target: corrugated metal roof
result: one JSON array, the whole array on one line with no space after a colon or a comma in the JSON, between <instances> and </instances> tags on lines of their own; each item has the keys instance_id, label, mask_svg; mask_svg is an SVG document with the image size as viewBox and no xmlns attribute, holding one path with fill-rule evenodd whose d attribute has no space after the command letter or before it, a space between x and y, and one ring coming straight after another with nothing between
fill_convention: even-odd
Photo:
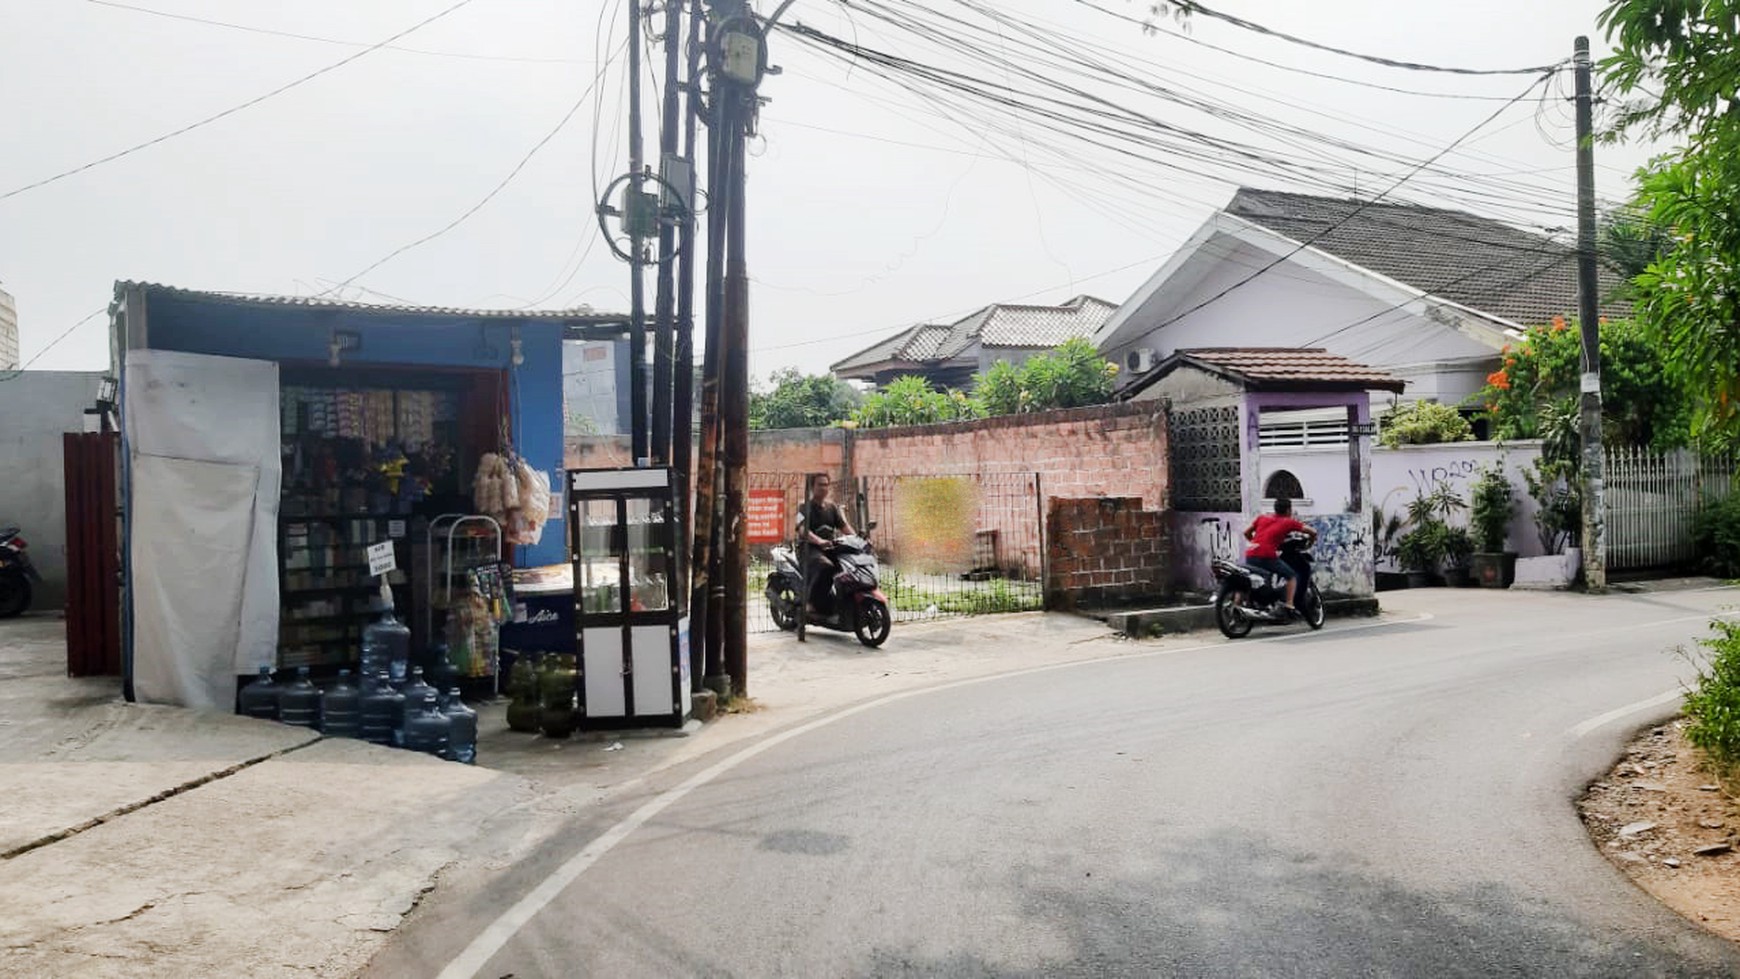
<instances>
[{"instance_id":1,"label":"corrugated metal roof","mask_svg":"<svg viewBox=\"0 0 1740 979\"><path fill-rule=\"evenodd\" d=\"M126 289L137 288L145 290L148 296L157 295L197 302L262 307L282 307L350 311L365 313L424 315L454 317L598 323L627 322L628 314L600 312L587 305L561 310L489 309L368 303L311 296L282 296L188 289L156 283L123 280L115 283L115 296L117 301Z\"/></svg>"}]
</instances>

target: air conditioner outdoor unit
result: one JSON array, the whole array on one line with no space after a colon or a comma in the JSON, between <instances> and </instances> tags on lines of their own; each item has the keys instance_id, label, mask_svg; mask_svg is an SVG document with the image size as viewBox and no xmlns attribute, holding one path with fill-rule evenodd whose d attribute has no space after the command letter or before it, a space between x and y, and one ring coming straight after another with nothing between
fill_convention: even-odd
<instances>
[{"instance_id":1,"label":"air conditioner outdoor unit","mask_svg":"<svg viewBox=\"0 0 1740 979\"><path fill-rule=\"evenodd\" d=\"M1126 358L1126 366L1131 373L1145 373L1153 369L1156 361L1156 352L1151 348L1138 348L1130 351Z\"/></svg>"}]
</instances>

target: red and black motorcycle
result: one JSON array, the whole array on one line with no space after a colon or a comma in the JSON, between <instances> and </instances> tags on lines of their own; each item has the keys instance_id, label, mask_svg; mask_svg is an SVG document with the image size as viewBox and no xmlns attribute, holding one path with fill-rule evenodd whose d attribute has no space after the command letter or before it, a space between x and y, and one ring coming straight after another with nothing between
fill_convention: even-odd
<instances>
[{"instance_id":1,"label":"red and black motorcycle","mask_svg":"<svg viewBox=\"0 0 1740 979\"><path fill-rule=\"evenodd\" d=\"M31 607L34 583L41 583L40 575L33 566L28 554L29 545L16 527L0 528L0 619L19 616Z\"/></svg>"},{"instance_id":2,"label":"red and black motorcycle","mask_svg":"<svg viewBox=\"0 0 1740 979\"><path fill-rule=\"evenodd\" d=\"M888 600L880 589L878 562L871 544L862 536L846 535L831 540L829 550L837 569L818 616L810 616L804 604L805 584L800 562L795 549L783 546L772 548L773 570L768 576L765 593L773 619L782 631L796 631L801 642L809 625L855 634L863 646L876 647L885 642L891 631L892 618ZM875 529L872 522L865 530Z\"/></svg>"}]
</instances>

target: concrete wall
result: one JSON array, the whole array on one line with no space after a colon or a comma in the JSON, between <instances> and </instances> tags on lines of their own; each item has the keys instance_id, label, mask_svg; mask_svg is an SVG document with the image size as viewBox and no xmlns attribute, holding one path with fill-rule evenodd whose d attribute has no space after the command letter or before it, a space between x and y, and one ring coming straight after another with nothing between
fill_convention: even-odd
<instances>
[{"instance_id":1,"label":"concrete wall","mask_svg":"<svg viewBox=\"0 0 1740 979\"><path fill-rule=\"evenodd\" d=\"M16 311L13 296L0 289L0 370L16 370L20 364L20 349Z\"/></svg>"},{"instance_id":2,"label":"concrete wall","mask_svg":"<svg viewBox=\"0 0 1740 979\"><path fill-rule=\"evenodd\" d=\"M64 604L66 577L66 537L62 435L85 430L83 410L95 403L102 374L93 372L30 371L0 382L0 520L0 525L20 527L30 546L31 559L45 580L34 596L35 609L56 609Z\"/></svg>"}]
</instances>

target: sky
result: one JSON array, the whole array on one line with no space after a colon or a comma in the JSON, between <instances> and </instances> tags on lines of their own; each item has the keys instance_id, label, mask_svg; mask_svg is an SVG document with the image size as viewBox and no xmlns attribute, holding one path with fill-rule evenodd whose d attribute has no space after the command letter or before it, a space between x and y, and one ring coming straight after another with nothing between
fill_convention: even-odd
<instances>
[{"instance_id":1,"label":"sky","mask_svg":"<svg viewBox=\"0 0 1740 979\"><path fill-rule=\"evenodd\" d=\"M590 0L471 0L398 41L209 124L0 202L0 286L17 299L22 357L36 370L106 368L106 306L117 278L231 292L318 295L467 213L549 137L495 196L453 229L364 273L335 295L362 301L444 306L627 309L629 270L597 239L594 190L626 169L625 3ZM784 32L773 36L759 133L750 146L747 256L752 278L751 369L758 377L788 365L811 373L916 321L948 321L991 302L1057 302L1083 292L1123 302L1239 185L1308 190L1226 160L1200 177L1071 142L988 107L952 112ZM453 6L456 0L274 3L254 0L0 0L0 195L172 132L330 66ZM1443 75L1392 69L1269 38L1200 16L1153 33L1074 0L1003 0L996 9L1073 38L1137 76L1420 162L1463 140L1440 164L1485 180L1526 181L1533 208L1483 198L1481 214L1550 228L1568 226L1575 193L1570 108L1556 88L1490 116L1530 83L1528 77ZM1576 34L1590 34L1601 56L1595 0L1435 0L1383 5L1353 0L1219 0L1218 9L1303 37L1399 60L1468 67L1538 66L1568 57ZM963 65L959 57L829 0L797 0L786 19L920 60ZM1365 194L1396 184L1394 198L1464 207L1399 161L1387 173L1347 168L1345 183ZM1598 192L1619 200L1650 146L1598 147ZM1487 97L1481 100L1420 98L1269 67L1249 57L1372 84ZM990 24L956 0L926 0L929 11ZM1196 125L1184 109L1156 103L1151 112L1166 123ZM1147 0L1098 0L1099 6L1140 16ZM657 130L654 78L647 83L649 156ZM183 19L217 19L252 31ZM1232 132L1211 119L1203 132Z\"/></svg>"}]
</instances>

